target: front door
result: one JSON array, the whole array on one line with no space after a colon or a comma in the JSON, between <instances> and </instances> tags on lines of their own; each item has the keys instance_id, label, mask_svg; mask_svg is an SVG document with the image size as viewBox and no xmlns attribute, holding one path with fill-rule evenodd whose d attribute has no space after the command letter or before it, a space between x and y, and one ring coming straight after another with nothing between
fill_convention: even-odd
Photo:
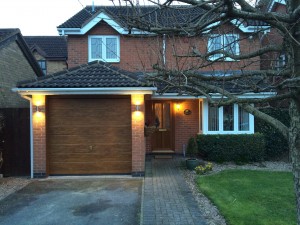
<instances>
[{"instance_id":1,"label":"front door","mask_svg":"<svg viewBox=\"0 0 300 225\"><path fill-rule=\"evenodd\" d=\"M171 102L153 102L152 109L153 116L155 125L157 128L155 132L152 136L152 151L168 151L173 150L173 143L172 145L173 139L172 118L172 111Z\"/></svg>"}]
</instances>

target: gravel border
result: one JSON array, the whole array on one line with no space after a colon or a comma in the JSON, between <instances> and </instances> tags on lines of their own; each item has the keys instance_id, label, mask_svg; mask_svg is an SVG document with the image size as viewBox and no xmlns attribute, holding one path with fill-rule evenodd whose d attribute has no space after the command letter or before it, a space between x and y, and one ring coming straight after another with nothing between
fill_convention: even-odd
<instances>
[{"instance_id":1,"label":"gravel border","mask_svg":"<svg viewBox=\"0 0 300 225\"><path fill-rule=\"evenodd\" d=\"M224 218L220 213L216 206L204 195L200 192L198 190L196 186L195 181L197 174L193 171L185 170L181 170L186 182L191 190L205 219L206 219L208 225L226 225L226 222ZM292 165L289 163L277 161L276 162L266 161L267 162L249 164L243 165L237 165L233 163L225 163L221 164L213 163L213 170L206 175L205 176L217 173L226 169L237 169L254 170L277 171L292 171Z\"/></svg>"}]
</instances>

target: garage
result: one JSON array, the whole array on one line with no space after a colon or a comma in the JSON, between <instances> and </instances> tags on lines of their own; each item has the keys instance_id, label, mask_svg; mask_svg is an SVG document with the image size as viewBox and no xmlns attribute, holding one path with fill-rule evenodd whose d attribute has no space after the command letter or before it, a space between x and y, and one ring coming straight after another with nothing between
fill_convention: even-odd
<instances>
[{"instance_id":1,"label":"garage","mask_svg":"<svg viewBox=\"0 0 300 225\"><path fill-rule=\"evenodd\" d=\"M131 106L130 96L48 96L46 101L47 107L46 133L47 139L46 147L47 159L47 170L49 175L79 175L114 174L130 174L132 170Z\"/></svg>"}]
</instances>

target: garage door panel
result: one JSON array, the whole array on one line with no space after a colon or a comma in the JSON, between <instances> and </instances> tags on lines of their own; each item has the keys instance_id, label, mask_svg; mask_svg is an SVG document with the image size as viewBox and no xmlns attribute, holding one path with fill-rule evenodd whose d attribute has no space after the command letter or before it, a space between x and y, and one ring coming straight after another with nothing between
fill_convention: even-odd
<instances>
[{"instance_id":1,"label":"garage door panel","mask_svg":"<svg viewBox=\"0 0 300 225\"><path fill-rule=\"evenodd\" d=\"M103 162L97 164L92 162L88 163L67 163L67 167L65 163L52 163L51 168L52 166L52 173L55 174L61 174L59 175L68 174L72 175L85 174L99 174L99 171L101 171L101 174L126 174L131 173L131 161L123 161L109 162L101 161ZM72 169L74 168L78 168L76 170Z\"/></svg>"},{"instance_id":2,"label":"garage door panel","mask_svg":"<svg viewBox=\"0 0 300 225\"><path fill-rule=\"evenodd\" d=\"M132 159L131 150L132 146L131 141L131 113L130 98L111 98L107 99L99 98L78 98L74 97L66 98L48 97L47 102L47 154L49 174L88 174L131 173L131 163Z\"/></svg>"},{"instance_id":3,"label":"garage door panel","mask_svg":"<svg viewBox=\"0 0 300 225\"><path fill-rule=\"evenodd\" d=\"M125 161L131 161L131 157L132 157L130 153L122 152L117 156L113 154L106 154L88 153L78 154L80 153L62 154L57 154L50 156L50 161L52 162L59 163L73 163L77 162L88 163L94 162L95 163L104 163L104 159L106 162Z\"/></svg>"},{"instance_id":4,"label":"garage door panel","mask_svg":"<svg viewBox=\"0 0 300 225\"><path fill-rule=\"evenodd\" d=\"M120 144L125 144L129 142L124 138L129 137L131 136L125 133L120 133L118 134L123 135L123 138L121 139L120 140L119 136L113 136L109 134L101 135L97 136L99 137L95 137L88 135L83 135L79 136L75 135L52 135L50 136L56 139L48 142L50 145L53 144L57 144L62 145L66 143L73 143L75 142L79 144L85 144L88 146L93 145L96 143L102 143L113 144L119 141Z\"/></svg>"},{"instance_id":5,"label":"garage door panel","mask_svg":"<svg viewBox=\"0 0 300 225\"><path fill-rule=\"evenodd\" d=\"M56 143L52 145L52 150L50 154L49 152L49 155L65 153L65 154L78 153L88 153L86 152L100 153L104 156L108 154L118 154L124 152L128 152L130 155L131 153L132 152L127 150L131 148L131 143L117 144L111 144L111 145L107 143L96 143L92 145L92 150L91 152L90 145L82 144L61 144L61 145Z\"/></svg>"},{"instance_id":6,"label":"garage door panel","mask_svg":"<svg viewBox=\"0 0 300 225\"><path fill-rule=\"evenodd\" d=\"M80 135L84 136L101 135L101 136L110 134L111 135L117 133L117 135L127 135L125 134L132 135L127 133L129 129L130 131L131 127L132 126L127 125L107 126L106 125L107 129L103 129L103 126L101 126L97 124L97 127L96 125L92 126L69 126L49 127L48 132L48 134L53 135Z\"/></svg>"}]
</instances>

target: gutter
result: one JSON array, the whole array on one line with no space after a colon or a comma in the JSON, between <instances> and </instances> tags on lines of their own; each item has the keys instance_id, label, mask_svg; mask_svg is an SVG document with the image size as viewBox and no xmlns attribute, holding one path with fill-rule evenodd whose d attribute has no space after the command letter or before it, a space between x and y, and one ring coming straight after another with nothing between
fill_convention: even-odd
<instances>
[{"instance_id":1,"label":"gutter","mask_svg":"<svg viewBox=\"0 0 300 225\"><path fill-rule=\"evenodd\" d=\"M27 96L20 96L23 98L29 101L30 103L30 176L32 180L34 178L33 173L33 162L34 158L33 143L33 125L32 108L32 98L31 98Z\"/></svg>"},{"instance_id":2,"label":"gutter","mask_svg":"<svg viewBox=\"0 0 300 225\"><path fill-rule=\"evenodd\" d=\"M93 94L96 95L105 95L109 94L112 95L120 95L141 94L154 94L152 93L158 89L155 87L125 87L123 88L13 88L12 91L17 92L21 95L39 95L37 94L44 95L89 95Z\"/></svg>"}]
</instances>

